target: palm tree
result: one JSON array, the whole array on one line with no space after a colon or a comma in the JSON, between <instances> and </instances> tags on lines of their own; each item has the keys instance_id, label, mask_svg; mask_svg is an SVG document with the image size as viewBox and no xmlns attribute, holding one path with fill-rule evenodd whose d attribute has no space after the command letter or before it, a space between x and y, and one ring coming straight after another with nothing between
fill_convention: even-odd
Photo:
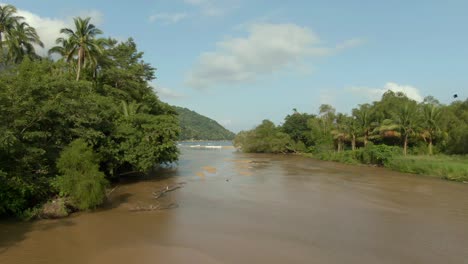
<instances>
[{"instance_id":1,"label":"palm tree","mask_svg":"<svg viewBox=\"0 0 468 264\"><path fill-rule=\"evenodd\" d=\"M15 15L17 11L16 7L15 7L11 5L5 5L1 6L0 4L0 53L1 51L0 57L3 61L4 54L5 56L4 49L4 43L9 41L9 38L12 32L15 28L19 21L23 19L23 17Z\"/></svg>"},{"instance_id":2,"label":"palm tree","mask_svg":"<svg viewBox=\"0 0 468 264\"><path fill-rule=\"evenodd\" d=\"M395 111L395 121L399 128L401 135L403 139L403 154L406 155L407 153L407 149L409 136L415 133L418 127L420 119L416 103L414 102L408 102Z\"/></svg>"},{"instance_id":3,"label":"palm tree","mask_svg":"<svg viewBox=\"0 0 468 264\"><path fill-rule=\"evenodd\" d=\"M425 104L423 107L423 118L422 127L424 130L423 136L424 140L428 143L428 149L429 155L433 155L433 141L434 139L440 131L439 123L441 116L441 109L434 104Z\"/></svg>"},{"instance_id":4,"label":"palm tree","mask_svg":"<svg viewBox=\"0 0 468 264\"><path fill-rule=\"evenodd\" d=\"M9 48L8 53L8 59L13 62L18 63L23 60L25 56L27 56L32 59L37 58L38 56L35 51L35 45L42 47L45 47L35 29L25 22L17 23L15 28L11 33L10 41L8 43Z\"/></svg>"},{"instance_id":5,"label":"palm tree","mask_svg":"<svg viewBox=\"0 0 468 264\"><path fill-rule=\"evenodd\" d=\"M73 52L73 45L68 38L57 38L56 41L57 46L55 46L49 49L48 54L50 55L57 54L61 56L60 60L64 60L67 62L71 62L72 59L75 54Z\"/></svg>"},{"instance_id":6,"label":"palm tree","mask_svg":"<svg viewBox=\"0 0 468 264\"><path fill-rule=\"evenodd\" d=\"M337 152L341 152L344 148L344 144L347 133L348 128L347 127L347 116L341 113L340 113L336 115L336 120L334 129L331 132L332 135L337 144Z\"/></svg>"},{"instance_id":7,"label":"palm tree","mask_svg":"<svg viewBox=\"0 0 468 264\"><path fill-rule=\"evenodd\" d=\"M126 101L122 100L122 111L125 118L128 118L135 115L140 111L141 105L135 101L132 101L129 105Z\"/></svg>"},{"instance_id":8,"label":"palm tree","mask_svg":"<svg viewBox=\"0 0 468 264\"><path fill-rule=\"evenodd\" d=\"M16 7L15 7L11 5L2 5L4 6L0 6L0 48L2 47L3 43L3 39L5 35L9 35L14 28L16 24L19 20L23 19L23 17L14 15L17 11Z\"/></svg>"},{"instance_id":9,"label":"palm tree","mask_svg":"<svg viewBox=\"0 0 468 264\"><path fill-rule=\"evenodd\" d=\"M81 70L87 61L93 61L93 54L102 54L102 49L98 44L96 40L96 36L103 33L100 29L96 28L95 25L89 23L91 18L89 17L84 19L77 17L79 18L74 18L75 30L64 28L60 30L60 33L67 35L71 46L72 47L68 56L67 61L71 60L70 56L77 54L77 75L76 80L78 81L80 77Z\"/></svg>"},{"instance_id":10,"label":"palm tree","mask_svg":"<svg viewBox=\"0 0 468 264\"><path fill-rule=\"evenodd\" d=\"M371 106L368 104L362 104L364 105L360 105L358 109L353 109L352 113L364 137L364 147L366 147L368 142L369 134L372 128Z\"/></svg>"},{"instance_id":11,"label":"palm tree","mask_svg":"<svg viewBox=\"0 0 468 264\"><path fill-rule=\"evenodd\" d=\"M346 131L349 136L351 140L351 145L353 152L356 148L356 138L359 131L359 128L357 120L354 116L349 116L351 117L347 117L345 121L346 125L345 127Z\"/></svg>"}]
</instances>

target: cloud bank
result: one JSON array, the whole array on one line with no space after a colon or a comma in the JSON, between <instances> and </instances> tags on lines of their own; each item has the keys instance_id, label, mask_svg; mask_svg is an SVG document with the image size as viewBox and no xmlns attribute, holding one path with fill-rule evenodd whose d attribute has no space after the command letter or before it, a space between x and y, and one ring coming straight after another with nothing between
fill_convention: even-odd
<instances>
[{"instance_id":1,"label":"cloud bank","mask_svg":"<svg viewBox=\"0 0 468 264\"><path fill-rule=\"evenodd\" d=\"M218 85L233 84L253 81L260 76L277 72L288 66L298 66L301 61L306 58L325 56L331 55L337 52L360 44L359 39L347 41L334 47L329 47L323 46L320 37L307 28L299 26L295 24L285 24L257 23L247 27L248 36L244 37L226 39L217 43L215 51L202 53L194 67L187 75L186 83L191 87L200 89L212 87Z\"/></svg>"}]
</instances>

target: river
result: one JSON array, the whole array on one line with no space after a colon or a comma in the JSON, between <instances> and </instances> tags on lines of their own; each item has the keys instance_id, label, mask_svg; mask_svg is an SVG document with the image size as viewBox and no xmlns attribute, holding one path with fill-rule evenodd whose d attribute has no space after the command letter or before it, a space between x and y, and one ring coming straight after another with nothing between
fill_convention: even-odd
<instances>
[{"instance_id":1,"label":"river","mask_svg":"<svg viewBox=\"0 0 468 264\"><path fill-rule=\"evenodd\" d=\"M170 167L159 170L158 177L122 181L110 196L110 200L103 208L93 212L78 213L61 220L41 220L30 223L0 222L0 264L36 263L40 264L69 263L204 263L406 263L468 263L468 185L420 176L397 173L380 168L348 165L319 161L298 156L250 154L239 153L230 148L216 149L204 149L181 146L181 159L177 167ZM168 193L158 200L152 198L151 192L179 182L185 182L183 188ZM178 205L172 209L144 212L130 212L129 209L159 204Z\"/></svg>"}]
</instances>

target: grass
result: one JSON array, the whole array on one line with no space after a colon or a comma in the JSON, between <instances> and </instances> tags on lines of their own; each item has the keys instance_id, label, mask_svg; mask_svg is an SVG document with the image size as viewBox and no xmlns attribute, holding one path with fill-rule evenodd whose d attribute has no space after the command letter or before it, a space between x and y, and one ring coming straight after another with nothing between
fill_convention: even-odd
<instances>
[{"instance_id":1,"label":"grass","mask_svg":"<svg viewBox=\"0 0 468 264\"><path fill-rule=\"evenodd\" d=\"M437 155L432 156L424 155L409 155L405 156L398 154L391 150L380 151L362 149L354 151L347 150L339 153L331 151L327 152L310 153L304 154L304 156L316 158L322 160L339 162L349 164L372 164L386 167L392 170L401 172L433 176L453 181L464 182L468 182L468 156L459 156Z\"/></svg>"},{"instance_id":2,"label":"grass","mask_svg":"<svg viewBox=\"0 0 468 264\"><path fill-rule=\"evenodd\" d=\"M454 156L440 155L430 156L422 155L420 156L400 156L394 157L387 162L384 166L393 170L402 172L435 176L450 180L464 182L468 181L468 156Z\"/></svg>"}]
</instances>

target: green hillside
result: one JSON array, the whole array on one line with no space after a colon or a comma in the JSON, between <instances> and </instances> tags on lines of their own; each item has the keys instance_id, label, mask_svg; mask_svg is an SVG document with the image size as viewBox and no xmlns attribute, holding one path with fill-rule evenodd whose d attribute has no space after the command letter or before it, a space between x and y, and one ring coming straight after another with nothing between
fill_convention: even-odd
<instances>
[{"instance_id":1,"label":"green hillside","mask_svg":"<svg viewBox=\"0 0 468 264\"><path fill-rule=\"evenodd\" d=\"M215 121L205 116L199 114L186 108L174 106L179 115L180 124L181 128L181 132L180 139L183 140L231 140L234 138L235 134L225 128Z\"/></svg>"}]
</instances>

